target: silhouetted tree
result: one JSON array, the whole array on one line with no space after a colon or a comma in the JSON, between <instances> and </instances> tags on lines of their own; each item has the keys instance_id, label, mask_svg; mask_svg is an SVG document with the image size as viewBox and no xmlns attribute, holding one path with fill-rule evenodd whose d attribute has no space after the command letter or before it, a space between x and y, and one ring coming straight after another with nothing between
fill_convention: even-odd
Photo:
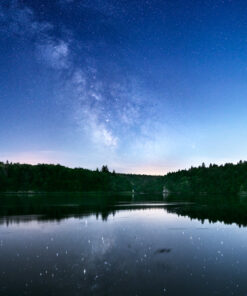
<instances>
[{"instance_id":1,"label":"silhouetted tree","mask_svg":"<svg viewBox=\"0 0 247 296\"><path fill-rule=\"evenodd\" d=\"M107 165L103 165L101 169L101 172L104 173L109 173L109 169L108 169Z\"/></svg>"}]
</instances>

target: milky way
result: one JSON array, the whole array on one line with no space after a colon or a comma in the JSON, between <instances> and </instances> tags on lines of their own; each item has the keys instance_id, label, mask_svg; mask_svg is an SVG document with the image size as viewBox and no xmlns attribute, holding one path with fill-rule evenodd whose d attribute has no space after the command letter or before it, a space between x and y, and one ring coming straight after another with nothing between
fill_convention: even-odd
<instances>
[{"instance_id":1,"label":"milky way","mask_svg":"<svg viewBox=\"0 0 247 296\"><path fill-rule=\"evenodd\" d=\"M91 168L107 163L110 167L122 171L164 173L169 170L206 162L236 161L247 156L237 143L245 136L242 130L246 123L243 110L246 106L247 87L244 83L246 75L246 44L243 39L245 30L244 13L247 9L243 1L236 5L229 1L172 1L111 1L95 1L58 0L48 4L44 1L22 1L15 0L0 2L0 41L2 49L1 58L0 92L1 120L0 135L6 140L0 151L0 158L34 163L44 161ZM230 133L224 138L223 133Z\"/></svg>"}]
</instances>

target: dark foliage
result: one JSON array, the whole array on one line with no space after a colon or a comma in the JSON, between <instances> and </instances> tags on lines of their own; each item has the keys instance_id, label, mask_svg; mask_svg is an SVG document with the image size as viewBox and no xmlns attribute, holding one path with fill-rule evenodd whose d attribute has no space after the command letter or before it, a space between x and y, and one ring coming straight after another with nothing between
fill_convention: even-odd
<instances>
[{"instance_id":1,"label":"dark foliage","mask_svg":"<svg viewBox=\"0 0 247 296\"><path fill-rule=\"evenodd\" d=\"M109 191L113 191L117 192L134 190L140 192L162 192L164 177L158 176L135 175L119 174L114 171L111 173L105 164L100 171L98 169L95 171L79 168L75 168L73 169L59 165L51 165L45 164L31 165L15 163L7 163L0 162L0 191L14 191L59 192L63 191L68 192Z\"/></svg>"},{"instance_id":2,"label":"dark foliage","mask_svg":"<svg viewBox=\"0 0 247 296\"><path fill-rule=\"evenodd\" d=\"M204 163L200 167L196 168L191 168L188 170L181 170L177 172L167 174L165 177L165 185L168 190L172 192L188 193L213 194L245 194L247 191L247 162L240 161L239 163L235 165L231 163L227 163L224 165L219 166L214 164L210 164L207 168Z\"/></svg>"}]
</instances>

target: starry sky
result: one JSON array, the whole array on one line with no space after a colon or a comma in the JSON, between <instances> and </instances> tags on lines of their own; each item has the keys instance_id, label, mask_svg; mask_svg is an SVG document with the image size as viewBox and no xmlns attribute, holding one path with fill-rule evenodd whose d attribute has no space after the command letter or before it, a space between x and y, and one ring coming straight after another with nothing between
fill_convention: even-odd
<instances>
[{"instance_id":1,"label":"starry sky","mask_svg":"<svg viewBox=\"0 0 247 296\"><path fill-rule=\"evenodd\" d=\"M63 0L1 0L0 6L0 160L30 163L59 163L67 166L94 169L105 164L119 172L159 174L201 164L235 162L247 157L247 1L197 0Z\"/></svg>"}]
</instances>

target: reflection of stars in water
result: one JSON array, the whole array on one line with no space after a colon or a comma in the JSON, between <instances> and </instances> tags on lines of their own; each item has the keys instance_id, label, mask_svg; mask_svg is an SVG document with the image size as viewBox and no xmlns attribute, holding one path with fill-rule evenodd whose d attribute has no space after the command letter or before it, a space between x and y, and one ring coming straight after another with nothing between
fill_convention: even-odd
<instances>
[{"instance_id":1,"label":"reflection of stars in water","mask_svg":"<svg viewBox=\"0 0 247 296\"><path fill-rule=\"evenodd\" d=\"M32 261L38 267L35 274L43 285L50 279L56 286L60 284L68 274L66 284L74 285L77 292L87 289L93 294L98 292L110 280L116 278L119 285L131 280L135 275L145 278L154 277L160 294L165 293L169 294L176 285L171 278L168 286L164 279L177 274L182 284L184 279L192 285L196 281L203 284L205 288L212 283L212 270L216 267L229 266L238 275L244 266L239 259L245 249L239 248L237 253L233 252L238 240L229 241L229 232L234 228L230 226L224 230L219 226L217 230L213 224L209 225L207 229L195 227L201 223L197 221L184 220L180 217L175 220L166 219L165 215L157 217L156 221L146 218L145 210L142 212L143 219L137 215L129 216L129 224L127 220L115 219L109 221L91 220L88 227L76 227L80 223L76 220L68 220L59 224L58 228L50 228L48 233L43 233L38 237L39 241L35 248L29 241L34 242L27 236L25 242L25 253L17 242L18 252L14 251L15 264L18 268L20 260L24 260L23 267L26 276L29 271L34 277ZM241 288L240 282L233 277L225 286L230 291ZM32 288L32 283L24 279L23 284L27 290ZM170 227L181 221L186 224L185 228ZM240 229L236 233L236 238L244 233L244 229ZM4 243L2 248L6 246L5 241L1 239L0 243ZM27 253L31 260L27 262ZM110 242L108 249L104 249L105 244L107 247ZM0 275L5 275L5 269ZM11 232L15 233L15 231L10 227ZM52 240L49 233L53 233ZM219 273L219 279L223 276ZM182 273L183 278L179 277ZM137 284L136 289L140 288ZM67 253L71 255L66 257Z\"/></svg>"}]
</instances>

